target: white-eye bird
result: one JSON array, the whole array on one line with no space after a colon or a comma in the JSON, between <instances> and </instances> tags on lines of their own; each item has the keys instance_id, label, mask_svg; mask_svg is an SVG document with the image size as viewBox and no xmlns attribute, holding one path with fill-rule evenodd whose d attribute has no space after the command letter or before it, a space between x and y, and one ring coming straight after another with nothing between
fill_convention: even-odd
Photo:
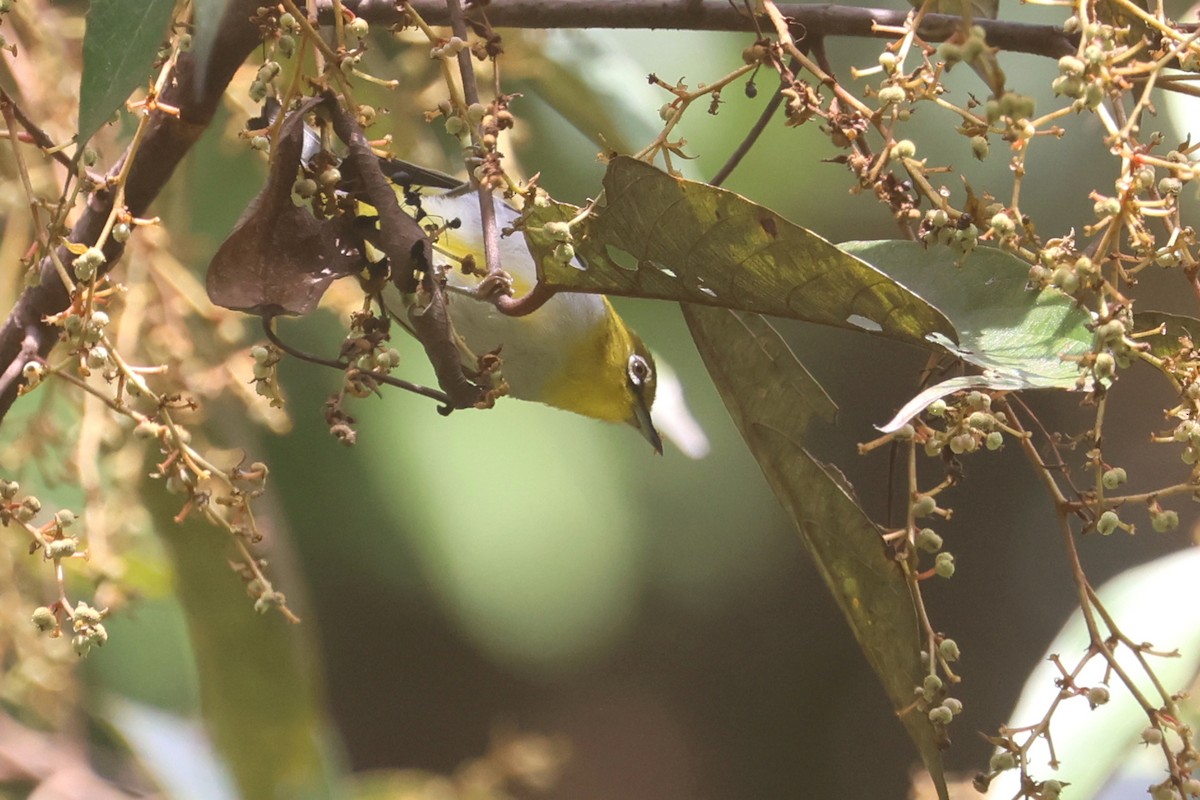
<instances>
[{"instance_id":1,"label":"white-eye bird","mask_svg":"<svg viewBox=\"0 0 1200 800\"><path fill-rule=\"evenodd\" d=\"M470 254L481 274L485 260L478 196L474 192L456 191L422 194L420 209L435 222L457 220L457 225L441 230L434 245L434 264L443 268L447 280L449 313L456 332L469 352L475 356L498 350L502 361L501 373L513 397L542 403L604 421L626 423L634 427L661 453L662 442L650 414L659 384L655 363L649 350L603 295L559 292L530 314L517 317L506 315L475 292L482 276L463 273L462 260ZM520 232L501 237L499 258L516 298L530 292L537 281L534 261ZM498 229L511 228L520 213L503 201L493 199Z\"/></svg>"}]
</instances>

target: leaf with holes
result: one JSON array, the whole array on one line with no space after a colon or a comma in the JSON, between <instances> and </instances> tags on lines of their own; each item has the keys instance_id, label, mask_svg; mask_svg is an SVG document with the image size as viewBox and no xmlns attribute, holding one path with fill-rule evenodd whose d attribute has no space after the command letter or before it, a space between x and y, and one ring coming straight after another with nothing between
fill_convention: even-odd
<instances>
[{"instance_id":1,"label":"leaf with holes","mask_svg":"<svg viewBox=\"0 0 1200 800\"><path fill-rule=\"evenodd\" d=\"M87 25L83 45L83 64L80 89L79 126L78 142L83 145L117 111L134 90L148 80L152 64L163 41L176 4L174 0L93 0L87 18Z\"/></svg>"},{"instance_id":2,"label":"leaf with holes","mask_svg":"<svg viewBox=\"0 0 1200 800\"><path fill-rule=\"evenodd\" d=\"M546 282L561 289L689 302L792 318L856 330L863 330L921 345L931 332L951 337L953 329L942 313L892 278L770 210L729 191L672 176L633 158L614 158L604 179L604 203L574 231L574 246L586 269L554 258L555 237L541 226L573 217L578 210L567 205L532 206L526 221L526 236Z\"/></svg>"},{"instance_id":3,"label":"leaf with holes","mask_svg":"<svg viewBox=\"0 0 1200 800\"><path fill-rule=\"evenodd\" d=\"M946 738L913 703L914 690L924 679L919 652L920 632L916 610L905 578L875 524L863 512L843 476L834 467L817 462L804 447L813 423L831 421L836 409L831 400L766 321L756 315L685 304L684 315L699 350L729 412L781 504L789 511L806 547L919 752L942 798L947 797L939 748Z\"/></svg>"}]
</instances>

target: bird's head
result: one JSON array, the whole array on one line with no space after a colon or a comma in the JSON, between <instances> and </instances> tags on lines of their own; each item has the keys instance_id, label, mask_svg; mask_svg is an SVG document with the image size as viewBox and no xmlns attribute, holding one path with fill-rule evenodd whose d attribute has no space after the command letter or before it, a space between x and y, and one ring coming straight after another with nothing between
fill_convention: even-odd
<instances>
[{"instance_id":1,"label":"bird's head","mask_svg":"<svg viewBox=\"0 0 1200 800\"><path fill-rule=\"evenodd\" d=\"M601 320L573 345L561 371L547 382L537 399L550 405L587 416L613 422L624 422L636 428L658 453L662 453L662 440L653 423L650 412L657 391L657 374L653 356L638 335L633 332L603 297L605 312Z\"/></svg>"}]
</instances>

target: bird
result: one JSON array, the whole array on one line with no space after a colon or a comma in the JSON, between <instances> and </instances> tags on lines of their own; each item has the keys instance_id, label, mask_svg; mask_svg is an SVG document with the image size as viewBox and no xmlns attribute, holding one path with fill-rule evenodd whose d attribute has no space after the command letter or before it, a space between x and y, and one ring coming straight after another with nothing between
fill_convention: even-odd
<instances>
[{"instance_id":1,"label":"bird","mask_svg":"<svg viewBox=\"0 0 1200 800\"><path fill-rule=\"evenodd\" d=\"M653 354L604 295L558 292L529 315L509 316L488 299L483 269L464 269L464 264L485 264L483 229L478 194L463 184L451 189L422 187L416 204L412 182L394 182L403 207L425 220L437 220L433 265L446 280L448 311L468 367L475 367L480 355L497 352L501 361L500 373L512 398L536 402L595 419L632 426L661 455L664 445L651 413L658 387L658 371ZM499 260L513 295L519 298L532 290L537 282L536 265L519 230L500 239ZM521 213L504 199L491 197L499 230L512 230ZM424 168L395 169L391 173L406 178L429 176Z\"/></svg>"}]
</instances>

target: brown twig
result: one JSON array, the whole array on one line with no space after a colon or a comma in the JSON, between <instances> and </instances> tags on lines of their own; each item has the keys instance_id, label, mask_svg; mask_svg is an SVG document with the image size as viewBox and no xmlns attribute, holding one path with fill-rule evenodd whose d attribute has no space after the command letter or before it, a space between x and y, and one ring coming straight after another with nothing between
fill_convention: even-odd
<instances>
[{"instance_id":1,"label":"brown twig","mask_svg":"<svg viewBox=\"0 0 1200 800\"><path fill-rule=\"evenodd\" d=\"M258 6L257 0L233 0L226 9L205 75L197 76L191 54L181 56L173 79L159 98L162 103L180 108L179 118L156 111L135 159L130 163L125 184L125 204L132 215L142 217L188 151L208 126L234 73L260 40L257 28L248 21ZM32 345L37 355L45 358L58 339L58 328L46 322L45 318L65 310L71 298L55 267L55 254L60 262L68 262L74 257L62 246L57 253L44 258L39 265L40 283L23 292L0 331L0 368L4 368L0 382L0 420L4 417L15 399L20 382L8 378L13 373L19 375ZM114 197L103 189L94 193L67 238L73 242L96 243L111 214ZM122 256L124 246L110 238L103 247L107 270ZM123 170L128 151L110 174Z\"/></svg>"},{"instance_id":2,"label":"brown twig","mask_svg":"<svg viewBox=\"0 0 1200 800\"><path fill-rule=\"evenodd\" d=\"M707 0L685 4L677 2L647 2L643 0L508 0L488 6L488 20L496 27L557 29L562 28L657 29L755 32L755 20L726 0ZM895 38L877 27L902 27L910 11L906 9L863 8L838 5L777 4L780 13L787 17L796 36ZM985 29L988 45L1004 50L1056 58L1076 52L1078 39L1055 26L973 18L972 23ZM391 24L404 21L393 0L341 0L343 6L373 22ZM943 42L961 29L962 19L957 15L927 14L916 33L927 42ZM448 25L450 16L442 0L417 0L411 4L430 24ZM332 0L316 0L323 18L332 19Z\"/></svg>"}]
</instances>

